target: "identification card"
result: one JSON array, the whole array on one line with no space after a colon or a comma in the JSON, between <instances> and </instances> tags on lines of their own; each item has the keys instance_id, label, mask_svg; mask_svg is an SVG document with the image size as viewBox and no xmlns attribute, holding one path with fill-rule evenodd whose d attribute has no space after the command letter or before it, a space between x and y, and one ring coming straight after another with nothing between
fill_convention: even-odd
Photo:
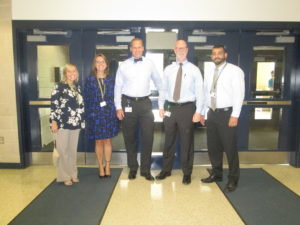
<instances>
[{"instance_id":1,"label":"identification card","mask_svg":"<svg viewBox=\"0 0 300 225\"><path fill-rule=\"evenodd\" d=\"M166 117L170 117L171 116L171 112L169 111L165 111L164 114Z\"/></svg>"},{"instance_id":2,"label":"identification card","mask_svg":"<svg viewBox=\"0 0 300 225\"><path fill-rule=\"evenodd\" d=\"M129 106L125 107L125 112L130 113L132 112L132 107L127 107Z\"/></svg>"},{"instance_id":3,"label":"identification card","mask_svg":"<svg viewBox=\"0 0 300 225\"><path fill-rule=\"evenodd\" d=\"M106 106L106 102L105 101L101 101L103 102L100 102L100 107L102 107Z\"/></svg>"}]
</instances>

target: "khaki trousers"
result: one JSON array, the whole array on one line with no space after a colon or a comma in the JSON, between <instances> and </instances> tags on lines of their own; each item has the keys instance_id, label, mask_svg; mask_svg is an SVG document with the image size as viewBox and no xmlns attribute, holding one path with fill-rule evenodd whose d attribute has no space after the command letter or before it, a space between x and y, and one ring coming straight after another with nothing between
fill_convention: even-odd
<instances>
[{"instance_id":1,"label":"khaki trousers","mask_svg":"<svg viewBox=\"0 0 300 225\"><path fill-rule=\"evenodd\" d=\"M57 133L53 134L56 141L56 146L57 150L59 153L59 158L57 164L57 182L61 182L69 180L78 178L77 165L76 167L77 157L77 151L78 141L80 129L73 130L67 129L59 129Z\"/></svg>"}]
</instances>

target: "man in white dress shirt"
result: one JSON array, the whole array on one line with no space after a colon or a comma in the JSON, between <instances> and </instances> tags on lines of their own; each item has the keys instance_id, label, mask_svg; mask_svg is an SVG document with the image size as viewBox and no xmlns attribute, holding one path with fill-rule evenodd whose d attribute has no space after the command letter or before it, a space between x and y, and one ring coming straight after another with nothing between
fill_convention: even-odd
<instances>
[{"instance_id":1,"label":"man in white dress shirt","mask_svg":"<svg viewBox=\"0 0 300 225\"><path fill-rule=\"evenodd\" d=\"M204 101L203 80L200 70L193 64L187 61L187 57L188 49L186 41L182 40L177 40L174 50L176 57L176 61L164 69L163 86L161 93L159 102L160 116L164 118L165 136L165 142L163 156L163 168L159 175L155 179L161 180L171 175L172 168L176 150L176 137L179 136L180 140L181 165L183 173L183 178L182 183L187 184L191 183L191 175L193 167L194 145L194 129L193 122L203 121L204 118L201 114Z\"/></svg>"},{"instance_id":2,"label":"man in white dress shirt","mask_svg":"<svg viewBox=\"0 0 300 225\"><path fill-rule=\"evenodd\" d=\"M207 183L222 181L223 161L223 151L226 154L229 168L228 182L224 191L231 192L237 188L240 173L239 160L236 143L237 143L237 126L243 102L245 89L244 72L239 67L227 62L227 51L223 45L217 45L212 48L211 58L215 65L215 68L211 71L204 75L204 82L207 107L209 107L206 124L207 128L207 138L208 152L212 167L212 171L209 177L201 179L202 182Z\"/></svg>"},{"instance_id":3,"label":"man in white dress shirt","mask_svg":"<svg viewBox=\"0 0 300 225\"><path fill-rule=\"evenodd\" d=\"M117 116L122 122L122 129L127 155L127 162L130 170L128 178L131 179L135 179L138 168L139 167L137 159L137 131L139 126L141 130L141 162L140 175L151 181L155 178L150 174L152 146L153 144L154 122L154 116L152 112L152 104L149 98L150 93L150 80L153 81L158 91L160 92L162 83L161 82L160 76L155 67L153 62L143 56L144 48L142 39L136 38L131 41L130 50L132 54L132 57L123 62L119 67L116 76L114 98Z\"/></svg>"}]
</instances>

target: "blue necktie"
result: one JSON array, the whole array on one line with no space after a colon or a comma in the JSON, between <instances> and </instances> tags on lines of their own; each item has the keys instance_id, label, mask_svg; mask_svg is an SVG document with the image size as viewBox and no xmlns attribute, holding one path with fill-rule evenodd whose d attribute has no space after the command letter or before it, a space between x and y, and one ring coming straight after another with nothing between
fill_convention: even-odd
<instances>
[{"instance_id":1,"label":"blue necktie","mask_svg":"<svg viewBox=\"0 0 300 225\"><path fill-rule=\"evenodd\" d=\"M142 56L141 58L134 58L134 63L137 63L139 61L143 61L143 60Z\"/></svg>"}]
</instances>

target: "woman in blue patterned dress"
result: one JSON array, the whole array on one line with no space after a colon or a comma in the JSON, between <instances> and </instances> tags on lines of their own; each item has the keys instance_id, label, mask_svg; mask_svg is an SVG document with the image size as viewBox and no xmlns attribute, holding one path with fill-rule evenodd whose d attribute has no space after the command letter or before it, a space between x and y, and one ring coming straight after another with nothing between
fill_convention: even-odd
<instances>
[{"instance_id":1,"label":"woman in blue patterned dress","mask_svg":"<svg viewBox=\"0 0 300 225\"><path fill-rule=\"evenodd\" d=\"M118 134L119 126L119 122L116 116L116 112L114 104L114 86L115 80L113 76L109 75L108 60L103 54L97 54L94 59L92 65L92 75L87 78L85 82L84 96L86 111L87 130L89 139L95 140L95 148L99 169L99 178L109 177L111 176L110 169L110 164L112 152L112 138ZM103 166L103 160L105 160L105 166Z\"/></svg>"}]
</instances>

